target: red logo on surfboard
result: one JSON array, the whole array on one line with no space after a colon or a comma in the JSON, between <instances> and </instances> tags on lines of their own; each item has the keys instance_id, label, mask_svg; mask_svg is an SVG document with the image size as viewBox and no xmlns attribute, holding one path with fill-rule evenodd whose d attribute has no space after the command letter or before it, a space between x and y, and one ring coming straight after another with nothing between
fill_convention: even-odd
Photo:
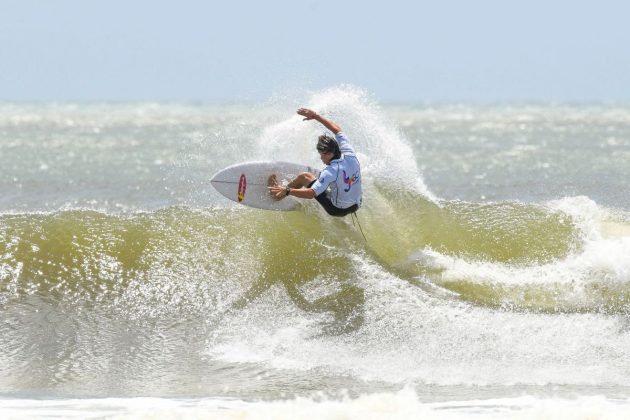
<instances>
[{"instance_id":1,"label":"red logo on surfboard","mask_svg":"<svg viewBox=\"0 0 630 420\"><path fill-rule=\"evenodd\" d=\"M237 199L238 197L238 202L242 202L243 201L245 197L246 187L246 178L245 174L241 174L239 182Z\"/></svg>"}]
</instances>

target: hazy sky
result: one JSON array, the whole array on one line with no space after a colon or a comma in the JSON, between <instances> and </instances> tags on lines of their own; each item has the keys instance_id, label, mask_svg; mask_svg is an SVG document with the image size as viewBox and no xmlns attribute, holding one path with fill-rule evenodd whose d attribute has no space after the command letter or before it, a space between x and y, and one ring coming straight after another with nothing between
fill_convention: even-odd
<instances>
[{"instance_id":1,"label":"hazy sky","mask_svg":"<svg viewBox=\"0 0 630 420\"><path fill-rule=\"evenodd\" d=\"M274 0L170 1L148 0L0 0L0 101L124 101L129 100L218 102L263 101L272 96L298 89L314 90L344 83L362 87L382 102L504 101L617 102L630 103L630 0L521 0L435 0L431 1L373 0Z\"/></svg>"}]
</instances>

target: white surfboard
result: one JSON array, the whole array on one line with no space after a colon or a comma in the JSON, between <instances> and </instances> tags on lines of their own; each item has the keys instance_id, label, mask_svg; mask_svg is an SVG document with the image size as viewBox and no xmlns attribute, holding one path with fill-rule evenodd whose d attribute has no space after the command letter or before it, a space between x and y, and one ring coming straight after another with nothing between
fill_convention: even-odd
<instances>
[{"instance_id":1,"label":"white surfboard","mask_svg":"<svg viewBox=\"0 0 630 420\"><path fill-rule=\"evenodd\" d=\"M287 162L273 161L261 161L259 162L248 162L230 166L220 171L213 176L210 182L216 190L229 199L243 205L263 209L286 211L294 210L299 204L299 199L292 197L287 197L279 201L273 200L268 189L268 177L275 173L279 184L285 185L302 172L310 172L316 176L320 175L318 171L309 166Z\"/></svg>"}]
</instances>

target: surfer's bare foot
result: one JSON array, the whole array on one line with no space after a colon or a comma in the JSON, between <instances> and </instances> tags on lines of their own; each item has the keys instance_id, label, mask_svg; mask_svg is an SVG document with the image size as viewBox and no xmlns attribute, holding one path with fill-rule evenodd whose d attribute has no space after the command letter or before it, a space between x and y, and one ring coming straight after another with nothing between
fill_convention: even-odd
<instances>
[{"instance_id":1,"label":"surfer's bare foot","mask_svg":"<svg viewBox=\"0 0 630 420\"><path fill-rule=\"evenodd\" d=\"M276 174L273 174L268 177L268 183L269 191L271 196L274 201L279 201L283 199L285 197L281 194L284 190L284 188L280 186L277 180Z\"/></svg>"}]
</instances>

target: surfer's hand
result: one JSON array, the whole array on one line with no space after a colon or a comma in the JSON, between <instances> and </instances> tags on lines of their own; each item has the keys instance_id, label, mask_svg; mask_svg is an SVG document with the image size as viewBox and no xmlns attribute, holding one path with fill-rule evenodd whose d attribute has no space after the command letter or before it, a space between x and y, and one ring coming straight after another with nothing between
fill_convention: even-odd
<instances>
[{"instance_id":1,"label":"surfer's hand","mask_svg":"<svg viewBox=\"0 0 630 420\"><path fill-rule=\"evenodd\" d=\"M272 197L275 201L279 201L286 197L286 187L282 186L270 186L268 188Z\"/></svg>"},{"instance_id":2,"label":"surfer's hand","mask_svg":"<svg viewBox=\"0 0 630 420\"><path fill-rule=\"evenodd\" d=\"M306 118L302 119L305 121L308 120L315 119L319 116L316 112L306 108L301 108L297 110L298 114L303 116Z\"/></svg>"},{"instance_id":3,"label":"surfer's hand","mask_svg":"<svg viewBox=\"0 0 630 420\"><path fill-rule=\"evenodd\" d=\"M297 110L297 114L304 116L304 121L309 120L316 120L322 124L336 135L341 131L341 127L332 121L320 115L314 111L306 108L301 108Z\"/></svg>"}]
</instances>

